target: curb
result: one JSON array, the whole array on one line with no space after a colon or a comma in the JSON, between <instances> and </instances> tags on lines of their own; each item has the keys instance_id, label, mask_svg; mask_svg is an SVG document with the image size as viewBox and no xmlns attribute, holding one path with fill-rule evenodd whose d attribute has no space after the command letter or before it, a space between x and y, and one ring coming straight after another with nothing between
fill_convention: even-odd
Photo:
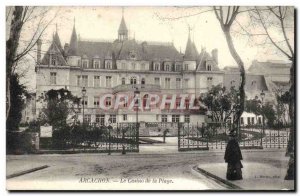
<instances>
[{"instance_id":1,"label":"curb","mask_svg":"<svg viewBox=\"0 0 300 196\"><path fill-rule=\"evenodd\" d=\"M242 190L242 188L230 182L229 181L219 177L205 170L198 167L199 166L194 166L193 169L198 172L208 177L212 178L216 181L220 183L222 183L228 186L229 188L238 190Z\"/></svg>"},{"instance_id":2,"label":"curb","mask_svg":"<svg viewBox=\"0 0 300 196\"><path fill-rule=\"evenodd\" d=\"M43 169L50 167L48 165L44 165L39 167L34 168L19 172L6 176L6 179L8 179L16 177L30 173Z\"/></svg>"}]
</instances>

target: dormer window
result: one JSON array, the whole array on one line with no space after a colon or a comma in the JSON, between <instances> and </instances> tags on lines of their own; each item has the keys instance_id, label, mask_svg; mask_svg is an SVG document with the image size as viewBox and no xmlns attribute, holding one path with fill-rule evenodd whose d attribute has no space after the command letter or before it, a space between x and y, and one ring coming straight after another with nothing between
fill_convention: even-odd
<instances>
[{"instance_id":1,"label":"dormer window","mask_svg":"<svg viewBox=\"0 0 300 196\"><path fill-rule=\"evenodd\" d=\"M166 64L165 67L165 71L170 71L170 64Z\"/></svg>"},{"instance_id":2,"label":"dormer window","mask_svg":"<svg viewBox=\"0 0 300 196\"><path fill-rule=\"evenodd\" d=\"M87 67L88 69L88 60L82 60L82 68L86 69Z\"/></svg>"},{"instance_id":3,"label":"dormer window","mask_svg":"<svg viewBox=\"0 0 300 196\"><path fill-rule=\"evenodd\" d=\"M50 60L50 65L56 65L56 55L52 54Z\"/></svg>"},{"instance_id":4,"label":"dormer window","mask_svg":"<svg viewBox=\"0 0 300 196\"><path fill-rule=\"evenodd\" d=\"M206 66L206 70L209 71L211 71L211 67L212 69L211 64L207 64Z\"/></svg>"},{"instance_id":5,"label":"dormer window","mask_svg":"<svg viewBox=\"0 0 300 196\"><path fill-rule=\"evenodd\" d=\"M175 71L181 71L181 69L180 64L176 64L175 67Z\"/></svg>"},{"instance_id":6,"label":"dormer window","mask_svg":"<svg viewBox=\"0 0 300 196\"><path fill-rule=\"evenodd\" d=\"M157 70L155 71L159 70L160 63L159 65L159 63L155 63L154 66L154 70Z\"/></svg>"},{"instance_id":7,"label":"dormer window","mask_svg":"<svg viewBox=\"0 0 300 196\"><path fill-rule=\"evenodd\" d=\"M100 61L98 60L94 60L94 69L100 69Z\"/></svg>"},{"instance_id":8,"label":"dormer window","mask_svg":"<svg viewBox=\"0 0 300 196\"><path fill-rule=\"evenodd\" d=\"M106 69L112 69L112 65L110 61L106 61Z\"/></svg>"}]
</instances>

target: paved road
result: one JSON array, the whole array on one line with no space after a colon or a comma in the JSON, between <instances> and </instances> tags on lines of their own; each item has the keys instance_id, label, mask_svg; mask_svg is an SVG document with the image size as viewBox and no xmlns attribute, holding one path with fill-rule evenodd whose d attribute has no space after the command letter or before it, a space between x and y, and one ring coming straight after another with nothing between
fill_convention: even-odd
<instances>
[{"instance_id":1,"label":"paved road","mask_svg":"<svg viewBox=\"0 0 300 196\"><path fill-rule=\"evenodd\" d=\"M7 167L20 165L43 165L47 164L51 167L45 169L7 180L7 189L57 189L61 190L68 189L83 189L90 190L113 189L137 189L141 190L145 189L186 190L226 189L214 181L192 171L192 167L202 163L220 163L225 164L223 160L224 152L202 151L203 152L164 154L130 154L122 155L114 153L110 156L103 154L48 155L35 155L7 156ZM282 167L280 160L284 155L284 151L243 151L244 161L252 162L258 160L276 167Z\"/></svg>"},{"instance_id":2,"label":"paved road","mask_svg":"<svg viewBox=\"0 0 300 196\"><path fill-rule=\"evenodd\" d=\"M185 189L189 190L218 189L223 189L225 188L214 181L192 171L192 167L198 164L204 158L196 154L175 154L153 155L148 154L142 155L133 154L121 155L114 154L110 156L102 154L80 154L76 155L39 155L17 156L8 156L7 161L9 167L10 163L28 164L35 163L46 164L51 167L45 169L7 180L7 189L24 189L28 188L35 189L66 189L70 188L81 189L155 189L178 190ZM213 159L221 159L221 156L217 155ZM105 182L107 178L110 183Z\"/></svg>"}]
</instances>

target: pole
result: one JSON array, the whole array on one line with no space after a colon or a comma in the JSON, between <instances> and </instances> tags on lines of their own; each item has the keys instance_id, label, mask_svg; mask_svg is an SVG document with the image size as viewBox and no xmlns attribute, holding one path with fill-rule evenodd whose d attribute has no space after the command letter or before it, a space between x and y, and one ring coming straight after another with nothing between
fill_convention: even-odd
<instances>
[{"instance_id":1,"label":"pole","mask_svg":"<svg viewBox=\"0 0 300 196\"><path fill-rule=\"evenodd\" d=\"M110 134L111 129L109 125L109 144L108 155L111 155L111 132Z\"/></svg>"},{"instance_id":2,"label":"pole","mask_svg":"<svg viewBox=\"0 0 300 196\"><path fill-rule=\"evenodd\" d=\"M83 125L84 123L84 104L85 106L84 99L84 94L83 97Z\"/></svg>"}]
</instances>

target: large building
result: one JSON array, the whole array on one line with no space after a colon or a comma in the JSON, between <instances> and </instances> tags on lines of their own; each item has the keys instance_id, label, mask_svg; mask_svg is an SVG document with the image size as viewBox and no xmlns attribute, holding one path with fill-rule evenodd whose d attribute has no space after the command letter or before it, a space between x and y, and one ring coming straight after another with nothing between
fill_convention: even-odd
<instances>
[{"instance_id":1,"label":"large building","mask_svg":"<svg viewBox=\"0 0 300 196\"><path fill-rule=\"evenodd\" d=\"M73 94L78 97L82 97L82 90L84 86L87 92L83 102L84 106L84 120L87 122L95 122L101 124L105 124L110 119L112 123L121 122L136 122L136 111L127 109L125 103L123 107L108 109L99 108L102 96L108 94L116 95L121 94L133 95L137 88L140 92L141 104L149 98L149 94L168 95L165 99L172 99L172 95L186 94L190 96L198 97L201 93L205 93L212 85L224 84L224 71L220 70L218 66L218 53L217 49L212 50L211 55L203 49L199 53L189 34L184 54L178 51L172 43L164 43L160 42L156 43L144 41L140 42L134 39L129 38L124 16L122 16L116 40L112 42L108 42L90 41L79 39L76 32L75 22L69 45L66 43L63 48L57 31L55 32L52 43L43 58L41 56L41 47L42 41L38 42L36 77L37 83L36 95L40 96L48 90L53 89L67 88ZM166 103L164 108L159 107L144 109L139 112L139 121L152 122L184 122L201 123L205 121L205 115L200 115L198 109L193 110L189 108L192 99L184 101L185 109L179 110L178 108L180 104L176 97L176 107L170 107L170 103ZM112 101L108 96L104 101L105 106L110 106ZM42 103L37 103L37 117L42 106ZM80 111L79 118L82 122L83 115Z\"/></svg>"}]
</instances>

